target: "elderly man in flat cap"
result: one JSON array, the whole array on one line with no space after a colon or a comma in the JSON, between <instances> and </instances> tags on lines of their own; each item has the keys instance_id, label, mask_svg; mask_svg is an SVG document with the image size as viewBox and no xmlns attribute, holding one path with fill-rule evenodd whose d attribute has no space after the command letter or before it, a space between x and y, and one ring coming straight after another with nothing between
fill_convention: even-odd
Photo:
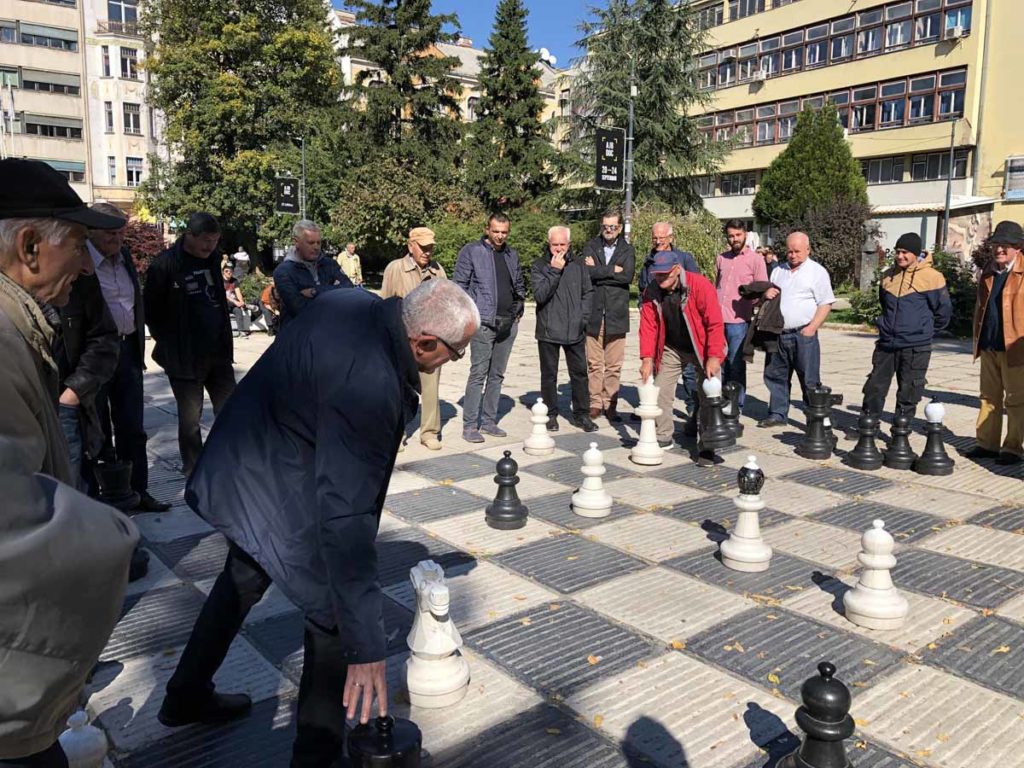
<instances>
[{"instance_id":1,"label":"elderly man in flat cap","mask_svg":"<svg viewBox=\"0 0 1024 768\"><path fill-rule=\"evenodd\" d=\"M427 227L415 227L408 232L408 251L406 255L389 263L385 270L380 295L385 299L395 296L403 298L424 281L448 279L444 270L433 258L435 243L435 233ZM442 446L440 438L439 369L429 373L420 372L421 390L421 417L420 438L422 445L433 451L440 450ZM404 441L400 450L404 450Z\"/></svg>"}]
</instances>

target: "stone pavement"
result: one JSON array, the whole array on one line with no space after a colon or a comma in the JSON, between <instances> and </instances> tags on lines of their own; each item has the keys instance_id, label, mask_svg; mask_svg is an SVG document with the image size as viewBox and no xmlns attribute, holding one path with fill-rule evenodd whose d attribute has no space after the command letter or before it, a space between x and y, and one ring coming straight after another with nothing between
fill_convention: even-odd
<instances>
[{"instance_id":1,"label":"stone pavement","mask_svg":"<svg viewBox=\"0 0 1024 768\"><path fill-rule=\"evenodd\" d=\"M794 747L799 688L821 659L831 659L851 688L858 735L849 743L854 766L888 768L916 764L949 768L1024 768L1024 472L958 459L954 475L935 479L885 469L870 474L843 468L839 458L813 463L793 454L803 415L794 408L789 429L765 432L750 423L766 412L761 356L751 368L745 435L720 467L698 471L684 450L673 450L659 467L638 467L627 460L632 424L586 436L563 423L552 457L527 457L520 445L539 386L531 311L524 319L506 380L502 425L510 437L474 447L461 441L461 400L469 359L445 367L441 376L446 449L429 453L414 432L393 476L377 540L391 653L388 664L393 710L418 722L434 766L486 768L645 766L712 768L761 768ZM163 691L207 592L224 563L225 541L185 506L177 452L174 403L165 377L151 364L146 380L152 494L175 505L168 513L135 516L152 556L150 576L129 588L124 610L91 688L89 711L109 733L115 765L131 767L287 766L302 652L302 615L274 588L252 612L216 680L222 691L247 691L256 703L249 719L228 725L168 730L155 721ZM401 682L414 603L408 568L429 557L445 566L452 591L452 615L464 638L473 678L467 699L449 710L410 710ZM912 605L906 627L889 633L859 629L841 617L842 593L854 582L860 532L880 516L900 542L894 578ZM752 453L768 474L762 527L777 555L765 574L731 573L714 558L715 548L734 520L735 471ZM972 445L977 379L967 344L943 341L933 356L927 394L947 404L947 441L962 449ZM835 416L839 427L854 425L874 338L848 329L823 331L823 379L847 399ZM520 464L520 494L530 508L530 523L520 531L494 532L483 523L483 509L494 495L494 463L508 447ZM607 488L617 502L611 518L593 521L571 514L568 498L580 480L581 453L592 440L605 451ZM236 342L239 375L254 362L269 340L257 335ZM637 343L629 339L623 399L636 406ZM919 451L924 439L919 421L912 442ZM563 413L569 395L563 365ZM854 443L840 438L840 456Z\"/></svg>"}]
</instances>

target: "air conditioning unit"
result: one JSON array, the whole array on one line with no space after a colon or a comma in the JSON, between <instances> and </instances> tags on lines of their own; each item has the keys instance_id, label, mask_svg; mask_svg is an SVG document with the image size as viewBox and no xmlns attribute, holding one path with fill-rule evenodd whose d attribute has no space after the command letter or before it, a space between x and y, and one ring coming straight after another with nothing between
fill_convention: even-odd
<instances>
[{"instance_id":1,"label":"air conditioning unit","mask_svg":"<svg viewBox=\"0 0 1024 768\"><path fill-rule=\"evenodd\" d=\"M751 187L747 187L742 189L742 194L745 195L751 195L755 194L756 189Z\"/></svg>"},{"instance_id":2,"label":"air conditioning unit","mask_svg":"<svg viewBox=\"0 0 1024 768\"><path fill-rule=\"evenodd\" d=\"M961 39L967 36L967 31L964 26L957 25L946 30L945 37L947 39L954 39L956 40Z\"/></svg>"},{"instance_id":3,"label":"air conditioning unit","mask_svg":"<svg viewBox=\"0 0 1024 768\"><path fill-rule=\"evenodd\" d=\"M762 82L766 81L767 77L767 73L763 70L758 70L753 73L752 80L756 82Z\"/></svg>"}]
</instances>

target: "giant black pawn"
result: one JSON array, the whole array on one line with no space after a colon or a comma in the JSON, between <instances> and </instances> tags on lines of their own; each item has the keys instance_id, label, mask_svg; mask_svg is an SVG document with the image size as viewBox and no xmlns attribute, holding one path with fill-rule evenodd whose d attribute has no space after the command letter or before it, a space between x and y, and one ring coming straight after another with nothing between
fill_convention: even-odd
<instances>
[{"instance_id":1,"label":"giant black pawn","mask_svg":"<svg viewBox=\"0 0 1024 768\"><path fill-rule=\"evenodd\" d=\"M904 414L897 414L894 418L891 433L891 439L889 447L885 452L883 462L886 467L899 470L908 470L913 466L917 458L912 449L909 442L910 426L910 417Z\"/></svg>"},{"instance_id":2,"label":"giant black pawn","mask_svg":"<svg viewBox=\"0 0 1024 768\"><path fill-rule=\"evenodd\" d=\"M851 704L851 696L848 688L834 677L837 668L829 662L821 662L818 666L819 675L806 680L801 689L802 706L796 710L796 721L805 734L802 744L796 750L779 761L778 768L851 768L851 762L847 756L843 741L853 735L855 723L849 712Z\"/></svg>"},{"instance_id":3,"label":"giant black pawn","mask_svg":"<svg viewBox=\"0 0 1024 768\"><path fill-rule=\"evenodd\" d=\"M744 432L744 427L740 420L740 408L739 401L741 390L740 385L735 382L731 382L724 385L723 390L723 394L726 401L722 409L724 419L736 438L742 437Z\"/></svg>"},{"instance_id":4,"label":"giant black pawn","mask_svg":"<svg viewBox=\"0 0 1024 768\"><path fill-rule=\"evenodd\" d=\"M942 437L944 410L942 405L933 401L925 409L927 437L925 448L920 457L913 463L913 470L919 474L933 476L951 475L954 468L954 462L946 453Z\"/></svg>"},{"instance_id":5,"label":"giant black pawn","mask_svg":"<svg viewBox=\"0 0 1024 768\"><path fill-rule=\"evenodd\" d=\"M720 381L716 378L706 378L702 386L704 396L700 402L699 415L699 435L698 450L702 453L713 453L717 450L735 445L736 441L736 436L723 415L723 406L725 402L721 395L722 389Z\"/></svg>"},{"instance_id":6,"label":"giant black pawn","mask_svg":"<svg viewBox=\"0 0 1024 768\"><path fill-rule=\"evenodd\" d=\"M826 428L825 423L831 412L832 395L829 387L819 385L808 392L807 422L804 438L796 449L796 453L805 458L815 460L826 460L831 456L834 445L833 436L830 429Z\"/></svg>"},{"instance_id":7,"label":"giant black pawn","mask_svg":"<svg viewBox=\"0 0 1024 768\"><path fill-rule=\"evenodd\" d=\"M506 450L496 466L495 483L499 486L492 504L488 505L485 512L485 519L488 526L500 530L513 530L525 527L529 511L519 498L515 486L519 483L517 462L511 458L511 452Z\"/></svg>"},{"instance_id":8,"label":"giant black pawn","mask_svg":"<svg viewBox=\"0 0 1024 768\"><path fill-rule=\"evenodd\" d=\"M871 412L863 411L860 416L858 422L859 439L855 447L847 454L846 463L853 468L863 470L877 470L883 465L883 456L876 444L876 439L879 421Z\"/></svg>"}]
</instances>

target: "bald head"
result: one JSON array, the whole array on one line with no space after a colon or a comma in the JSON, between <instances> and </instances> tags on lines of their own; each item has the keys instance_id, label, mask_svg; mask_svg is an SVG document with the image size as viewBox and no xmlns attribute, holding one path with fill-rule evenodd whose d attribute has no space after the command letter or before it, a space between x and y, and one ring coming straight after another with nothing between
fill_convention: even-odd
<instances>
[{"instance_id":1,"label":"bald head","mask_svg":"<svg viewBox=\"0 0 1024 768\"><path fill-rule=\"evenodd\" d=\"M803 232L797 231L790 234L786 239L787 258L790 268L794 268L798 267L807 260L810 254L810 243L807 234Z\"/></svg>"}]
</instances>

